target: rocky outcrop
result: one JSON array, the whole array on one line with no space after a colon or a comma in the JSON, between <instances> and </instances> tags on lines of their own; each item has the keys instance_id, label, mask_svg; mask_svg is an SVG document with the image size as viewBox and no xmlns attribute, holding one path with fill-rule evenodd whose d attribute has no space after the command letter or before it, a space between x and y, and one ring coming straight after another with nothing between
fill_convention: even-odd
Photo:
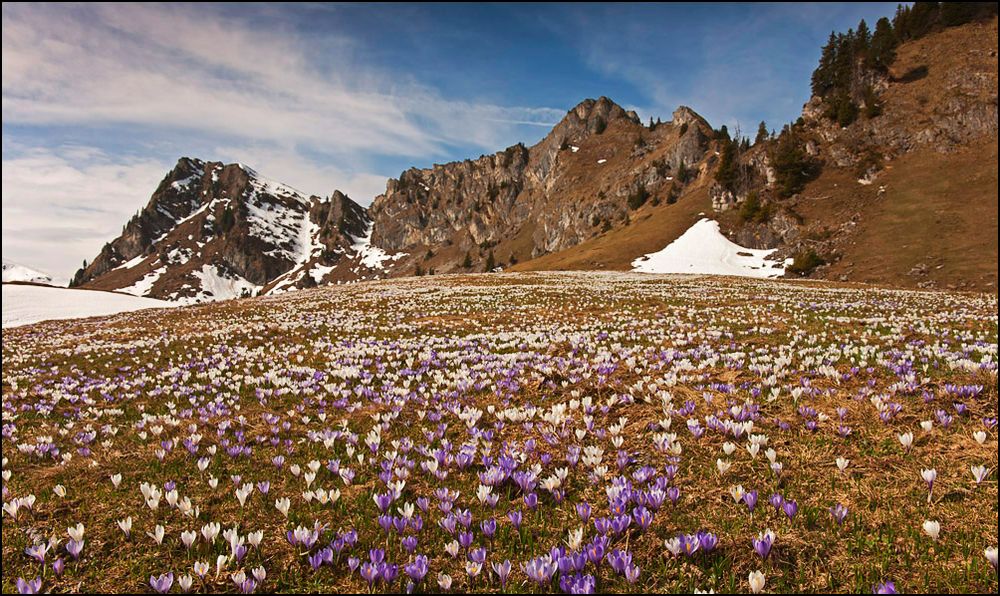
<instances>
[{"instance_id":1,"label":"rocky outcrop","mask_svg":"<svg viewBox=\"0 0 1000 596\"><path fill-rule=\"evenodd\" d=\"M402 251L414 256L435 254L424 259L438 272L481 268L493 252L502 252L505 259L530 258L571 247L600 233L608 225L617 225L627 220L628 197L640 192L667 194L666 186L682 163L693 168L705 159L711 133L709 124L689 108L679 108L672 122L651 130L641 125L637 116L606 98L587 99L572 109L543 139L530 148L519 144L495 154L420 170L411 168L387 184L386 192L376 197L369 211L373 224L372 244L388 251ZM399 271L415 266L412 258L397 263Z\"/></svg>"},{"instance_id":2,"label":"rocky outcrop","mask_svg":"<svg viewBox=\"0 0 1000 596\"><path fill-rule=\"evenodd\" d=\"M369 223L364 209L337 191L330 198L308 197L287 186L266 179L244 165L202 161L184 157L165 177L144 208L126 224L120 237L107 244L89 266L77 273L73 284L99 289L119 290L144 296L193 302L227 298L256 293L282 280L282 288L314 285L309 269L323 266L325 276L339 263L351 263L351 250L358 238L364 237Z\"/></svg>"}]
</instances>

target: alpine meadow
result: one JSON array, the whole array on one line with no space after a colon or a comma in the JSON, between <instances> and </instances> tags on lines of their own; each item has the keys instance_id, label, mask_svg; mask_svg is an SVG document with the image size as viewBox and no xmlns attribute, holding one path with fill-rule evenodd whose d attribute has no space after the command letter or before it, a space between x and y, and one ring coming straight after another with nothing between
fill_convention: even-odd
<instances>
[{"instance_id":1,"label":"alpine meadow","mask_svg":"<svg viewBox=\"0 0 1000 596\"><path fill-rule=\"evenodd\" d=\"M997 3L577 4L3 4L2 585L3 593L997 593L998 585Z\"/></svg>"}]
</instances>

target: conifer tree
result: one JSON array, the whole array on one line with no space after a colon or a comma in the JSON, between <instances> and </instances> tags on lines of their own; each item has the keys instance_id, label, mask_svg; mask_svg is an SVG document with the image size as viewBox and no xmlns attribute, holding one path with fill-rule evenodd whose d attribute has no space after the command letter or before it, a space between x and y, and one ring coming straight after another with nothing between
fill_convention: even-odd
<instances>
[{"instance_id":1,"label":"conifer tree","mask_svg":"<svg viewBox=\"0 0 1000 596\"><path fill-rule=\"evenodd\" d=\"M765 121L761 121L759 125L757 133L754 142L755 145L762 142L767 140L769 136Z\"/></svg>"}]
</instances>

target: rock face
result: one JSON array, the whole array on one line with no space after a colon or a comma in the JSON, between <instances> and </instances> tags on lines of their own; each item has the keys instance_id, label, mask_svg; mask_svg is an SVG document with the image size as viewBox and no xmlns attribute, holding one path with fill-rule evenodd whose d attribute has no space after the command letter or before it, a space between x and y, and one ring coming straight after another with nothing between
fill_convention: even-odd
<instances>
[{"instance_id":1,"label":"rock face","mask_svg":"<svg viewBox=\"0 0 1000 596\"><path fill-rule=\"evenodd\" d=\"M369 224L364 209L337 191L330 198L306 197L290 187L268 180L246 166L181 158L160 184L145 207L126 224L120 237L105 245L100 254L74 277L73 284L98 289L111 289L156 298L194 302L222 299L308 285L324 281L316 278L317 270L327 274L343 260L350 261L355 240L363 237Z\"/></svg>"},{"instance_id":2,"label":"rock face","mask_svg":"<svg viewBox=\"0 0 1000 596\"><path fill-rule=\"evenodd\" d=\"M712 127L688 107L677 110L674 122L648 128L640 124L637 116L604 97L585 100L569 111L547 136L530 148L520 144L495 154L420 170L412 169L388 182L386 192L375 198L369 212L374 224L372 244L388 251L405 251L409 256L396 264L396 273L424 269L441 272L483 269L486 264L507 264L571 247L627 220L628 198L639 193L666 196L675 171L683 164L693 169L706 158Z\"/></svg>"}]
</instances>

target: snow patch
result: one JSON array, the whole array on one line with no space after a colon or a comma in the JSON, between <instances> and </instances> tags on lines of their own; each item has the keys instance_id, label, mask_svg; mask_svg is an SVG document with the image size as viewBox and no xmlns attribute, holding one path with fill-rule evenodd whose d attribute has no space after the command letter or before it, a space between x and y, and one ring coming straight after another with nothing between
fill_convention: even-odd
<instances>
[{"instance_id":1,"label":"snow patch","mask_svg":"<svg viewBox=\"0 0 1000 596\"><path fill-rule=\"evenodd\" d=\"M373 232L373 222L368 222L364 237L355 238L352 248L358 257L361 264L370 269L385 270L383 263L387 261L394 261L405 256L407 253L399 253L390 255L380 248L371 245L371 240Z\"/></svg>"},{"instance_id":2,"label":"snow patch","mask_svg":"<svg viewBox=\"0 0 1000 596\"><path fill-rule=\"evenodd\" d=\"M187 189L191 184L199 180L203 176L204 172L200 170L193 174L188 177L178 181L171 183L171 187L178 191Z\"/></svg>"},{"instance_id":3,"label":"snow patch","mask_svg":"<svg viewBox=\"0 0 1000 596\"><path fill-rule=\"evenodd\" d=\"M603 164L607 162L607 159L599 159L597 162L597 164Z\"/></svg>"},{"instance_id":4,"label":"snow patch","mask_svg":"<svg viewBox=\"0 0 1000 596\"><path fill-rule=\"evenodd\" d=\"M760 250L744 248L728 240L720 231L718 222L703 217L681 236L662 250L639 258L632 262L633 271L645 273L680 273L726 275L761 278L771 278L783 276L785 270L782 263L766 260L775 250Z\"/></svg>"},{"instance_id":5,"label":"snow patch","mask_svg":"<svg viewBox=\"0 0 1000 596\"><path fill-rule=\"evenodd\" d=\"M146 259L148 255L141 254L114 268L114 270L119 270L130 269L136 266Z\"/></svg>"},{"instance_id":6,"label":"snow patch","mask_svg":"<svg viewBox=\"0 0 1000 596\"><path fill-rule=\"evenodd\" d=\"M232 299L248 295L252 296L258 292L262 286L255 285L251 282L235 274L228 276L223 275L216 266L207 264L202 266L201 271L195 271L191 274L200 280L201 292L193 297L180 298L179 303L191 303L205 301L215 301Z\"/></svg>"},{"instance_id":7,"label":"snow patch","mask_svg":"<svg viewBox=\"0 0 1000 596\"><path fill-rule=\"evenodd\" d=\"M155 283L162 275L166 271L166 267L162 267L150 272L131 286L118 290L124 293L139 297L146 296L151 290Z\"/></svg>"},{"instance_id":8,"label":"snow patch","mask_svg":"<svg viewBox=\"0 0 1000 596\"><path fill-rule=\"evenodd\" d=\"M35 269L3 259L2 262L2 283L17 282L25 282L45 284L52 284L53 279L49 275Z\"/></svg>"},{"instance_id":9,"label":"snow patch","mask_svg":"<svg viewBox=\"0 0 1000 596\"><path fill-rule=\"evenodd\" d=\"M309 274L317 284L322 283L323 279L332 271L336 268L334 266L330 266L316 265L309 272Z\"/></svg>"},{"instance_id":10,"label":"snow patch","mask_svg":"<svg viewBox=\"0 0 1000 596\"><path fill-rule=\"evenodd\" d=\"M278 197L290 197L295 199L302 203L306 203L307 199L303 193L291 187L279 182L264 177L251 168L243 164L238 165L249 175L250 183L254 190L260 194L268 194Z\"/></svg>"},{"instance_id":11,"label":"snow patch","mask_svg":"<svg viewBox=\"0 0 1000 596\"><path fill-rule=\"evenodd\" d=\"M108 315L150 308L167 308L177 306L176 303L100 291L51 287L16 285L3 285L2 290L2 328L25 325L45 320L68 319Z\"/></svg>"}]
</instances>

